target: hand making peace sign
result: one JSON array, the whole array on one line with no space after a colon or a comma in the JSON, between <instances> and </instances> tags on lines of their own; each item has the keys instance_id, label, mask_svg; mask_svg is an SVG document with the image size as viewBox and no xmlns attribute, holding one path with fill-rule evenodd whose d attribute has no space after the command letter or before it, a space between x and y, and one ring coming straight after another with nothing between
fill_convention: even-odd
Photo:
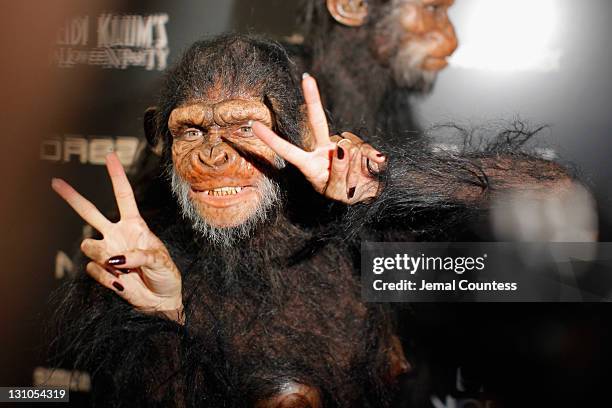
<instances>
[{"instance_id":1,"label":"hand making peace sign","mask_svg":"<svg viewBox=\"0 0 612 408\"><path fill-rule=\"evenodd\" d=\"M346 132L339 136L329 136L329 130L327 120L322 105L316 81L309 74L304 74L302 85L303 92L306 103L309 123L314 140L314 147L312 151L306 151L294 145L277 135L270 129L261 123L255 122L252 127L254 134L263 141L280 156L298 168L317 191L329 198L349 204L360 202L377 196L379 183L370 170L377 172L382 170L386 159L382 154L353 134Z\"/></svg>"},{"instance_id":2,"label":"hand making peace sign","mask_svg":"<svg viewBox=\"0 0 612 408\"><path fill-rule=\"evenodd\" d=\"M181 275L162 241L152 233L140 215L133 192L123 168L116 154L112 153L106 157L106 166L111 179L116 200L120 214L120 220L113 224L91 203L64 181L60 179L53 179L52 188L86 221L103 235L103 240L85 239L81 245L81 250L93 261L88 263L86 270L89 275L102 285L114 291L137 309L145 313L162 312L182 324L182 314Z\"/></svg>"}]
</instances>

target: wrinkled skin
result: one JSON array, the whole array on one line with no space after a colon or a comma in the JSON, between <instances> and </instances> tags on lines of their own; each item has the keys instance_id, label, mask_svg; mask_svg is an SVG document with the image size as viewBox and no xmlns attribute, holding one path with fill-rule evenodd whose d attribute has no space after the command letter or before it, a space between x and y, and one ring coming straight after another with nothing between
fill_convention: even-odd
<instances>
[{"instance_id":1,"label":"wrinkled skin","mask_svg":"<svg viewBox=\"0 0 612 408\"><path fill-rule=\"evenodd\" d=\"M215 104L205 103L196 103L177 108L172 112L169 122L169 127L174 139L172 146L172 157L176 173L191 186L190 198L196 203L202 218L215 227L231 227L241 224L257 210L261 197L258 191L263 175L262 171L253 163L238 152L246 151L268 163L275 163L276 158L274 152L264 143L253 134L249 121L258 120L268 126L272 126L270 110L262 103L253 98L240 100L226 100ZM217 193L209 191L223 187L240 187L241 191L236 194L234 189L228 192Z\"/></svg>"}]
</instances>

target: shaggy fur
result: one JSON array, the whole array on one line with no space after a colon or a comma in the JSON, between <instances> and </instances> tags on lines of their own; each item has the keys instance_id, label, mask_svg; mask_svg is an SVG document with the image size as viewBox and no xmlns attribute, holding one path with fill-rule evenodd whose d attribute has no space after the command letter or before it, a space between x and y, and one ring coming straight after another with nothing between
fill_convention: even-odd
<instances>
[{"instance_id":1,"label":"shaggy fur","mask_svg":"<svg viewBox=\"0 0 612 408\"><path fill-rule=\"evenodd\" d=\"M552 163L538 161L523 155L512 156L509 164L494 150L478 155L470 152L434 155L419 149L395 148L385 152L390 160L387 170L379 175L384 187L378 199L351 207L329 202L318 195L295 168L288 166L279 172L278 181L282 196L266 219L252 228L247 236L235 236L232 246L214 245L214 238L199 231L198 223L181 216L167 185L137 189L145 194L141 206L147 222L165 243L182 274L186 322L184 328L164 318L142 314L84 274L68 282L56 294L56 339L53 345L54 363L90 372L93 379L93 400L103 406L243 407L275 394L286 381L296 381L318 387L326 407L385 407L390 404L394 388L385 381L389 368L388 355L394 330L393 314L387 306L362 302L359 284L359 251L361 240L369 238L411 240L426 233L449 230L448 220L480 215L487 196L501 188L536 181L543 174L554 178L561 173ZM167 123L171 110L185 101L197 99L223 78L227 94L253 89L269 101L276 121L275 130L298 145L303 121L297 75L281 45L253 37L229 35L194 44L169 74L160 102L156 136L166 141L161 163L150 166L158 176L155 186L171 164L170 139Z\"/></svg>"}]
</instances>

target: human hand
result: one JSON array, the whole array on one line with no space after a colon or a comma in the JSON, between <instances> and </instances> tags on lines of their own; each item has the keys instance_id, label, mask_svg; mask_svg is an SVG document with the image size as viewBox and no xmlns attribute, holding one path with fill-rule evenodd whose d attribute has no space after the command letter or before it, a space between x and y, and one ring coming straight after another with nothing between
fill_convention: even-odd
<instances>
[{"instance_id":1,"label":"human hand","mask_svg":"<svg viewBox=\"0 0 612 408\"><path fill-rule=\"evenodd\" d=\"M386 159L381 153L352 133L345 132L340 136L329 136L329 130L326 118L315 79L309 75L305 75L302 84L303 92L306 103L308 119L313 138L313 145L310 151L303 150L279 136L263 124L256 122L252 125L253 132L281 157L297 167L312 185L316 191L329 198L349 204L365 201L378 195L379 182L373 174L382 170Z\"/></svg>"},{"instance_id":2,"label":"human hand","mask_svg":"<svg viewBox=\"0 0 612 408\"><path fill-rule=\"evenodd\" d=\"M52 179L52 187L83 219L103 235L103 240L85 239L81 244L81 248L85 255L91 259L86 268L88 274L99 283L105 287L112 290L140 311L148 313L160 312L182 324L182 288L181 275L162 241L152 233L140 215L133 192L123 168L116 155L112 153L106 157L106 166L113 185L114 193L120 214L120 220L113 224L91 203L64 181L60 179Z\"/></svg>"}]
</instances>

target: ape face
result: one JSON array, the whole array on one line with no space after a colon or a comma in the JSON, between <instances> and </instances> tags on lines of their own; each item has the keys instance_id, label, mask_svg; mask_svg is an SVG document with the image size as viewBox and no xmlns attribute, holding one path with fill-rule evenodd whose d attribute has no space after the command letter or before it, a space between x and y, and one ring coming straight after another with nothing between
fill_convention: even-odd
<instances>
[{"instance_id":1,"label":"ape face","mask_svg":"<svg viewBox=\"0 0 612 408\"><path fill-rule=\"evenodd\" d=\"M392 0L383 6L381 19L375 24L373 42L374 52L380 61L390 66L393 72L395 81L402 86L413 87L425 92L430 90L436 78L438 72L447 66L447 58L457 49L457 40L453 26L448 17L447 10L453 4L454 0Z\"/></svg>"},{"instance_id":2,"label":"ape face","mask_svg":"<svg viewBox=\"0 0 612 408\"><path fill-rule=\"evenodd\" d=\"M299 144L302 139L304 120L302 108L304 102L286 51L280 44L251 36L237 35L224 35L211 40L198 41L191 46L168 72L160 97L160 105L146 110L144 120L146 137L151 146L162 144L161 159L179 207L196 232L211 243L229 246L251 236L255 228L280 209L281 189L279 183L284 162L252 132L248 122L258 121L272 128L292 143Z\"/></svg>"},{"instance_id":3,"label":"ape face","mask_svg":"<svg viewBox=\"0 0 612 408\"><path fill-rule=\"evenodd\" d=\"M187 103L171 111L168 125L172 138L173 188L180 201L183 211L194 223L199 230L215 240L227 241L236 235L247 235L252 226L266 217L266 213L279 199L278 186L269 176L271 170L282 167L282 163L271 149L252 133L249 120L258 121L272 127L272 112L256 97L224 99L212 97L204 101Z\"/></svg>"},{"instance_id":4,"label":"ape face","mask_svg":"<svg viewBox=\"0 0 612 408\"><path fill-rule=\"evenodd\" d=\"M365 38L375 57L381 65L390 67L397 84L426 92L430 90L438 72L447 66L447 58L457 49L457 40L453 26L448 17L447 10L455 2L453 0L326 0L327 10L338 23L351 27L361 27L361 31L366 33L365 37L355 34L356 42Z\"/></svg>"}]
</instances>

